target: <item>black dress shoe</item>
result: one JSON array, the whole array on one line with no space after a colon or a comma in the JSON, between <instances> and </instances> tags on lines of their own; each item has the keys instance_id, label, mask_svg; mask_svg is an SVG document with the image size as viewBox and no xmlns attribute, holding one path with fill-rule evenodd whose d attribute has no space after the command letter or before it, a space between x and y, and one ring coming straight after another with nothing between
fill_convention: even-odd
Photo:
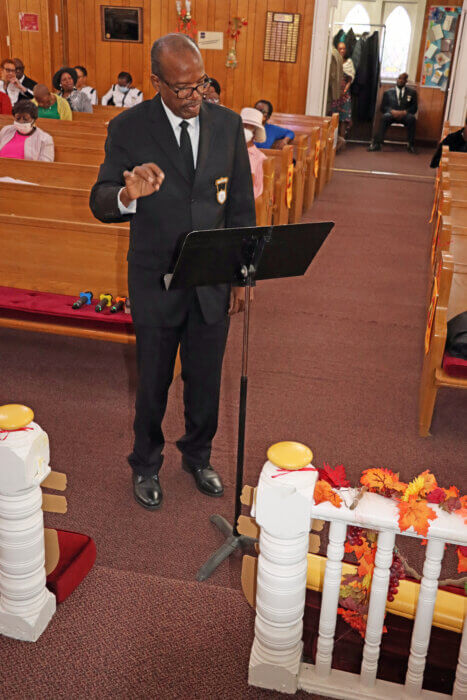
<instances>
[{"instance_id":1,"label":"black dress shoe","mask_svg":"<svg viewBox=\"0 0 467 700\"><path fill-rule=\"evenodd\" d=\"M416 150L415 150L414 146L409 144L407 147L407 150L409 153L416 154Z\"/></svg>"},{"instance_id":2,"label":"black dress shoe","mask_svg":"<svg viewBox=\"0 0 467 700\"><path fill-rule=\"evenodd\" d=\"M135 500L143 507L149 510L155 510L161 507L163 496L158 475L154 475L147 477L133 473L133 487Z\"/></svg>"},{"instance_id":3,"label":"black dress shoe","mask_svg":"<svg viewBox=\"0 0 467 700\"><path fill-rule=\"evenodd\" d=\"M191 467L182 456L182 468L186 471L192 474L195 480L198 490L204 494L215 497L219 497L223 495L224 491L223 485L220 477L211 465L205 466L199 466Z\"/></svg>"},{"instance_id":4,"label":"black dress shoe","mask_svg":"<svg viewBox=\"0 0 467 700\"><path fill-rule=\"evenodd\" d=\"M381 145L378 143L375 142L371 143L367 150L370 152L377 151L381 151Z\"/></svg>"}]
</instances>

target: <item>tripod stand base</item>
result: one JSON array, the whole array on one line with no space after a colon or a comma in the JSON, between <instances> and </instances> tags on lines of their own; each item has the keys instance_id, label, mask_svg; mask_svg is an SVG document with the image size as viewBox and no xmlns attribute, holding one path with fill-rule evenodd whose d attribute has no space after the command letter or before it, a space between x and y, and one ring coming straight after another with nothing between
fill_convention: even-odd
<instances>
[{"instance_id":1,"label":"tripod stand base","mask_svg":"<svg viewBox=\"0 0 467 700\"><path fill-rule=\"evenodd\" d=\"M211 576L211 575L219 565L238 549L244 551L254 546L257 540L247 536L233 534L233 526L222 516L215 514L210 517L210 521L217 527L226 538L226 540L199 569L196 576L197 581L204 581Z\"/></svg>"}]
</instances>

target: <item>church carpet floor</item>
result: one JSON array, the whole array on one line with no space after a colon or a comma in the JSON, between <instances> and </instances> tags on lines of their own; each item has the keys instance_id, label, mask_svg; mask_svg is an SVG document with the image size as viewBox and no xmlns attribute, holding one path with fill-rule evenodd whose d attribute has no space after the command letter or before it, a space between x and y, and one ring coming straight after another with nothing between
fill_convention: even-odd
<instances>
[{"instance_id":1,"label":"church carpet floor","mask_svg":"<svg viewBox=\"0 0 467 700\"><path fill-rule=\"evenodd\" d=\"M165 500L161 512L146 512L134 502L125 457L131 446L135 377L135 349L102 342L0 329L2 376L0 403L15 402L29 404L51 440L51 465L68 474L68 514L45 516L48 526L83 532L95 538L98 552L96 566L77 591L62 605L41 639L34 646L0 637L0 686L4 698L146 698L265 698L279 695L247 687L246 679L254 616L240 592L240 557L224 563L206 584L195 583L196 569L223 540L208 520L214 511L232 519L234 494L236 429L243 320L233 318L224 369L219 430L211 460L224 477L226 492L224 499L209 499L195 490L189 475L182 471L174 443L182 432L182 389L180 377L173 384L165 424L167 447L161 478ZM432 181L337 172L304 220L334 220L337 226L304 278L260 283L256 291L251 331L245 482L255 486L269 444L284 439L300 440L312 447L315 463L344 464L352 482L369 466L384 466L400 472L405 481L428 467L446 487L453 483L465 489L465 396L459 391L440 389L429 439L418 438L417 402L426 314L430 237L427 221L432 204ZM424 558L418 546L401 545L418 571ZM447 550L443 574L455 573L454 554Z\"/></svg>"}]
</instances>

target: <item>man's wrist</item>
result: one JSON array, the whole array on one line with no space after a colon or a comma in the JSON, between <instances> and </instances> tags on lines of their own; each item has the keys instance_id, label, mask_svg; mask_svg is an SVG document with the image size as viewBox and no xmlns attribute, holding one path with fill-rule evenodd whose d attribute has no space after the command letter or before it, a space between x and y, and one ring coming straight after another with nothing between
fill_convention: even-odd
<instances>
[{"instance_id":1,"label":"man's wrist","mask_svg":"<svg viewBox=\"0 0 467 700\"><path fill-rule=\"evenodd\" d=\"M126 208L134 201L129 195L127 190L125 186L120 192L120 200L123 206Z\"/></svg>"}]
</instances>

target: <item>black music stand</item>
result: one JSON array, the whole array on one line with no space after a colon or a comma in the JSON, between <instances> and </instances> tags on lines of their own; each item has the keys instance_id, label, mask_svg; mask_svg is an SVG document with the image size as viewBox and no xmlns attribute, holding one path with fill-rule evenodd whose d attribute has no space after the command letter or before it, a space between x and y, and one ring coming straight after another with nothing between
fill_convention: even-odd
<instances>
[{"instance_id":1,"label":"black music stand","mask_svg":"<svg viewBox=\"0 0 467 700\"><path fill-rule=\"evenodd\" d=\"M167 290L226 283L246 287L244 315L242 363L239 414L235 510L233 526L219 514L212 515L210 519L226 537L226 541L199 570L196 577L198 581L205 581L219 565L237 549L243 550L254 544L255 539L239 534L237 526L241 510L241 499L243 477L246 416L248 351L250 305L250 290L258 280L281 278L304 275L307 269L334 226L334 222L320 222L278 226L256 227L195 231L188 234L185 238L173 273L163 276Z\"/></svg>"}]
</instances>

